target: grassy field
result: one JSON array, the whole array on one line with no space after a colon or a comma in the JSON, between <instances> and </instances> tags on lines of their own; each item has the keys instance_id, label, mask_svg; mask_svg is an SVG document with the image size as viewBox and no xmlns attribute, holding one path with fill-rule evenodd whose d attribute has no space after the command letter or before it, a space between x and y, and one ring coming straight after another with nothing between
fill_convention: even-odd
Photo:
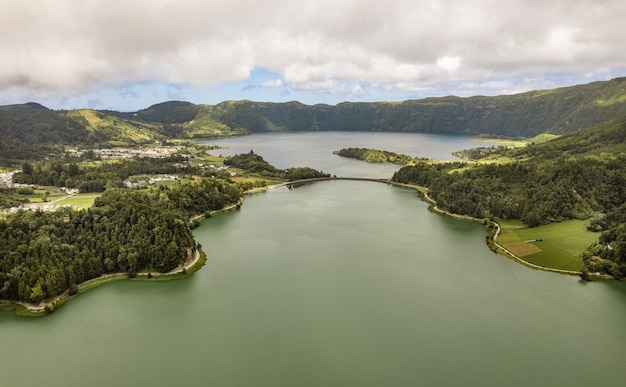
<instances>
[{"instance_id":1,"label":"grassy field","mask_svg":"<svg viewBox=\"0 0 626 387\"><path fill-rule=\"evenodd\" d=\"M517 221L498 221L502 229L498 242L512 252L528 262L538 265L558 269L579 271L582 267L581 254L591 243L596 242L600 234L589 232L586 228L588 221L576 220L569 220L537 227L529 228Z\"/></svg>"},{"instance_id":2,"label":"grassy field","mask_svg":"<svg viewBox=\"0 0 626 387\"><path fill-rule=\"evenodd\" d=\"M59 201L54 204L61 206L71 206L77 208L88 208L92 206L95 199L101 195L101 193L87 193L85 194L77 194L73 196Z\"/></svg>"}]
</instances>

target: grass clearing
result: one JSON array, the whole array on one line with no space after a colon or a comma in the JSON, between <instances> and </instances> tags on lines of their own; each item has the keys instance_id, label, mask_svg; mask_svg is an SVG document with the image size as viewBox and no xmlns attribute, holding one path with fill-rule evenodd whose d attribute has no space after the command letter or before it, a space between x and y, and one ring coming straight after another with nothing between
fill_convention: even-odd
<instances>
[{"instance_id":1,"label":"grass clearing","mask_svg":"<svg viewBox=\"0 0 626 387\"><path fill-rule=\"evenodd\" d=\"M582 267L581 254L591 243L597 241L599 234L590 232L586 228L588 221L580 220L569 220L536 227L529 228L519 221L499 221L502 231L497 241L510 251L531 263L542 266L559 269L579 271Z\"/></svg>"},{"instance_id":2,"label":"grass clearing","mask_svg":"<svg viewBox=\"0 0 626 387\"><path fill-rule=\"evenodd\" d=\"M69 206L82 209L91 207L93 204L95 199L101 195L101 193L89 193L85 194L78 194L59 201L56 204L60 206Z\"/></svg>"},{"instance_id":3,"label":"grass clearing","mask_svg":"<svg viewBox=\"0 0 626 387\"><path fill-rule=\"evenodd\" d=\"M505 139L501 138L478 137L473 140L480 143L489 143L493 144L497 146L504 146L508 148L514 148L523 147L528 144L528 140Z\"/></svg>"}]
</instances>

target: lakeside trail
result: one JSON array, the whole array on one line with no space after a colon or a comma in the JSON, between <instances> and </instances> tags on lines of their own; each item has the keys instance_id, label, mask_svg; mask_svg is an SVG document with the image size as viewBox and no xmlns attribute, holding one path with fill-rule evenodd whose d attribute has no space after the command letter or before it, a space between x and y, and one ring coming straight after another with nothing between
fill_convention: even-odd
<instances>
[{"instance_id":1,"label":"lakeside trail","mask_svg":"<svg viewBox=\"0 0 626 387\"><path fill-rule=\"evenodd\" d=\"M38 303L31 303L24 301L0 299L0 305L18 305L34 313L42 313L47 308L52 308L56 305L63 302L66 298L70 297L69 290L67 290L52 299L46 301L42 301ZM160 277L178 274L184 270L188 270L198 263L201 257L200 250L195 248L193 257L190 250L185 261L170 271L165 273L151 272L147 272L137 273L137 277ZM92 284L99 282L105 282L121 279L128 278L128 273L110 273L86 281L77 285L80 287L87 287ZM240 207L243 203L242 198L238 202L218 210L211 211L209 214L212 216L227 212ZM204 217L204 213L191 218L190 221Z\"/></svg>"},{"instance_id":2,"label":"lakeside trail","mask_svg":"<svg viewBox=\"0 0 626 387\"><path fill-rule=\"evenodd\" d=\"M496 228L493 238L494 245L501 250L500 254L513 260L525 266L533 269L569 275L573 275L577 276L582 273L579 271L575 271L552 268L534 264L523 259L507 249L497 241L499 235L501 231L501 226L496 221L490 220L490 221ZM457 218L471 220L480 222L484 222L484 219L472 217L467 215L454 214L438 207L436 201L429 196L427 187L402 183L390 182L390 184L416 189L421 192L426 201L432 205L431 209L438 213ZM592 275L599 278L607 278L598 273Z\"/></svg>"},{"instance_id":3,"label":"lakeside trail","mask_svg":"<svg viewBox=\"0 0 626 387\"><path fill-rule=\"evenodd\" d=\"M67 290L50 300L41 302L36 304L23 301L9 300L0 300L0 305L19 305L32 312L40 313L48 307L52 307L65 298L70 296L69 291ZM201 257L200 250L195 248L193 256L189 250L187 259L177 267L166 273L151 273L146 272L138 273L136 277L143 277L148 278L148 273L153 277L157 277L173 275L181 273L184 270L188 270L198 263ZM78 285L80 287L84 287L94 283L107 280L124 279L128 278L128 273L110 273L85 281Z\"/></svg>"}]
</instances>

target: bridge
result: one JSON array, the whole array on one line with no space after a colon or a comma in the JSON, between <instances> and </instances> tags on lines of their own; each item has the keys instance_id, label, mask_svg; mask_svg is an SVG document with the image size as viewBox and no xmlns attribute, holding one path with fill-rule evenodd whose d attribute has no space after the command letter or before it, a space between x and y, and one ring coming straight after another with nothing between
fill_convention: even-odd
<instances>
[{"instance_id":1,"label":"bridge","mask_svg":"<svg viewBox=\"0 0 626 387\"><path fill-rule=\"evenodd\" d=\"M275 188L283 186L295 186L302 185L308 183L322 181L346 180L355 181L370 181L389 184L393 184L390 178L361 177L340 177L335 176L331 177L327 177L296 180L283 183L271 186L270 188Z\"/></svg>"}]
</instances>

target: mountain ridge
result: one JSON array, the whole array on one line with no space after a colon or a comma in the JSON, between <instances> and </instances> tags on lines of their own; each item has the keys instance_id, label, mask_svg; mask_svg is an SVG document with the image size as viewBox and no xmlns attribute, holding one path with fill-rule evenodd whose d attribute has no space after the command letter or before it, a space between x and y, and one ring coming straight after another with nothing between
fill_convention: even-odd
<instances>
[{"instance_id":1,"label":"mountain ridge","mask_svg":"<svg viewBox=\"0 0 626 387\"><path fill-rule=\"evenodd\" d=\"M170 138L218 137L274 131L356 131L409 132L497 136L502 137L533 137L541 133L566 134L626 115L626 78L616 78L611 80L544 90L536 90L512 95L459 97L454 96L432 97L394 102L345 102L335 105L318 104L309 106L297 101L283 102L224 101L215 105L197 104L184 101L166 101L135 112L119 112L107 110L80 109L72 110L51 110L35 102L19 105L0 106L0 135L3 140L31 144L51 144L60 142L69 144L119 142L142 143ZM84 111L94 111L88 116L98 118L86 123Z\"/></svg>"}]
</instances>

